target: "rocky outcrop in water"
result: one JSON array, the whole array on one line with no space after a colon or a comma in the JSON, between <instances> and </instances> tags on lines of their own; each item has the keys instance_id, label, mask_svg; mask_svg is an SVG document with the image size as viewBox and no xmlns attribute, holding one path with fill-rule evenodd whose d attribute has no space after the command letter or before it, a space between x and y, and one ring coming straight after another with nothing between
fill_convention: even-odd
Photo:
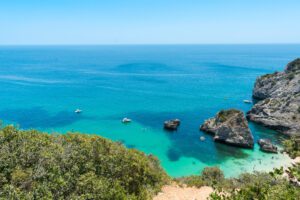
<instances>
[{"instance_id":1,"label":"rocky outcrop in water","mask_svg":"<svg viewBox=\"0 0 300 200\"><path fill-rule=\"evenodd\" d=\"M254 88L253 93L253 97L259 100L247 114L248 119L285 134L290 135L300 135L300 59L297 59L292 62L288 64L284 72L276 72L272 74L263 75L257 79Z\"/></svg>"},{"instance_id":2,"label":"rocky outcrop in water","mask_svg":"<svg viewBox=\"0 0 300 200\"><path fill-rule=\"evenodd\" d=\"M276 153L278 152L278 148L274 145L272 143L269 139L260 139L259 138L258 143L260 146L260 150L265 152L272 153Z\"/></svg>"},{"instance_id":3,"label":"rocky outcrop in water","mask_svg":"<svg viewBox=\"0 0 300 200\"><path fill-rule=\"evenodd\" d=\"M164 122L164 128L168 130L177 130L177 128L178 128L180 124L180 120L179 119L175 119L173 120L169 120Z\"/></svg>"},{"instance_id":4,"label":"rocky outcrop in water","mask_svg":"<svg viewBox=\"0 0 300 200\"><path fill-rule=\"evenodd\" d=\"M228 110L222 110L213 118L208 119L204 123L200 128L200 130L210 133L214 135L214 139L216 142L220 142L235 146L247 148L253 148L254 142L253 137L249 128L248 123L242 111L232 109Z\"/></svg>"}]
</instances>

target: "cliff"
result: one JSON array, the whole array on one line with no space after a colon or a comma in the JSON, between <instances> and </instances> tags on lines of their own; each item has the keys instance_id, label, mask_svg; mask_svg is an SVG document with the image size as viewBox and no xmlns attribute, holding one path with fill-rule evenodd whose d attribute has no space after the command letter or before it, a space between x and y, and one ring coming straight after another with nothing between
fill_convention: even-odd
<instances>
[{"instance_id":1,"label":"cliff","mask_svg":"<svg viewBox=\"0 0 300 200\"><path fill-rule=\"evenodd\" d=\"M300 135L300 59L297 59L292 62L288 64L283 72L276 72L272 74L263 75L256 80L255 85L253 91L253 98L259 100L247 114L247 118L250 120L280 132L289 135Z\"/></svg>"}]
</instances>

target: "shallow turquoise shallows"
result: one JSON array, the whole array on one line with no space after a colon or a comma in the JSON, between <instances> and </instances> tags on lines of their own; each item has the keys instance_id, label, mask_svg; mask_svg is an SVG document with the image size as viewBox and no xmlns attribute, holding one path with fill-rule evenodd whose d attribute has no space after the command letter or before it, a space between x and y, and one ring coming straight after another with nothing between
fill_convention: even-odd
<instances>
[{"instance_id":1,"label":"shallow turquoise shallows","mask_svg":"<svg viewBox=\"0 0 300 200\"><path fill-rule=\"evenodd\" d=\"M157 156L165 169L170 175L175 177L200 173L205 166L220 166L228 177L255 170L265 171L281 165L288 165L290 161L286 155L281 154L275 155L260 152L257 144L253 150L246 150L214 143L211 136L199 131L199 127L204 120L215 115L220 109L235 108L241 109L246 112L250 109L251 105L243 103L243 99L250 99L254 82L257 76L264 74L282 70L288 62L300 56L300 45L201 45L163 46L148 46L18 46L0 47L0 117L4 122L17 124L24 129L35 128L49 132L57 132L78 131L86 133L92 133L121 142L129 148L135 148ZM280 135L264 128L250 123L251 128L256 140L262 137L269 138L278 143L282 139ZM178 118L183 122L177 132L167 132L162 129L163 120ZM125 117L132 118L132 123L122 125L121 120ZM73 113L77 108L83 111L79 114ZM205 136L205 141L199 140L200 136Z\"/></svg>"}]
</instances>

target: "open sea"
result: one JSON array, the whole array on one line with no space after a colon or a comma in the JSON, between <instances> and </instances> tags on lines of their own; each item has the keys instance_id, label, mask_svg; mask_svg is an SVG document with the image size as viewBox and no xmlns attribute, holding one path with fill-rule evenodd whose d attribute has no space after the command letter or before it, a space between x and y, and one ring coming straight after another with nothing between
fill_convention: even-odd
<instances>
[{"instance_id":1,"label":"open sea","mask_svg":"<svg viewBox=\"0 0 300 200\"><path fill-rule=\"evenodd\" d=\"M77 131L90 134L96 134L117 141L121 142L129 148L136 148L148 154L153 154L159 158L163 167L171 176L176 177L200 173L203 168L209 166L219 166L224 172L227 177L236 176L243 172L262 171L267 171L282 165L289 165L290 159L284 154L267 154L260 151L257 144L253 150L242 149L212 142L212 136L199 131L199 127L205 119L212 117L221 109L236 108L246 112L251 109L251 105L243 103L243 99L251 99L252 90L256 77L276 71L282 71L287 63L300 56L300 45L136 45L122 46L0 46L0 118L6 124L18 124L21 129L28 129L35 128L49 133L56 132L65 133L69 131ZM269 138L273 141L280 144L282 136L263 127L250 123L252 132L256 140L260 138ZM182 122L178 131L172 132L163 131L163 121L178 117ZM131 124L122 124L121 119L127 117L133 120ZM76 108L83 110L81 114L73 113ZM200 136L204 136L206 141L200 141Z\"/></svg>"}]
</instances>

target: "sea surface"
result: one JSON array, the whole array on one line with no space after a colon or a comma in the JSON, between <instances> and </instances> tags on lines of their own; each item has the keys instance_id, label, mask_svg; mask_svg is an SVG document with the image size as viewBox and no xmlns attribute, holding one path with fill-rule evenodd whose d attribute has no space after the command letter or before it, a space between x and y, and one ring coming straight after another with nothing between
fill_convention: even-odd
<instances>
[{"instance_id":1,"label":"sea surface","mask_svg":"<svg viewBox=\"0 0 300 200\"><path fill-rule=\"evenodd\" d=\"M199 131L199 127L205 119L212 117L221 109L236 108L247 112L252 106L243 102L244 99L251 99L252 90L256 77L276 71L282 71L288 62L300 56L300 45L148 45L127 46L0 46L0 117L6 125L11 123L19 125L23 129L35 128L50 133L56 132L65 133L69 131L78 131L90 134L96 134L122 143L130 148L135 148L156 156L160 159L162 165L169 175L176 177L200 173L203 168L209 166L219 166L225 173L227 177L236 176L243 172L250 172L254 170L267 171L282 165L288 165L290 159L284 154L267 154L260 151L257 144L253 150L241 149L213 142L212 136ZM250 123L251 129L256 140L260 138L268 138L279 144L282 139L281 135L260 126ZM178 117L182 122L178 131L168 132L163 130L163 121ZM121 120L125 117L131 118L133 122L129 124L122 124ZM73 113L76 108L83 110L81 114ZM204 136L206 141L200 141L200 136Z\"/></svg>"}]
</instances>

